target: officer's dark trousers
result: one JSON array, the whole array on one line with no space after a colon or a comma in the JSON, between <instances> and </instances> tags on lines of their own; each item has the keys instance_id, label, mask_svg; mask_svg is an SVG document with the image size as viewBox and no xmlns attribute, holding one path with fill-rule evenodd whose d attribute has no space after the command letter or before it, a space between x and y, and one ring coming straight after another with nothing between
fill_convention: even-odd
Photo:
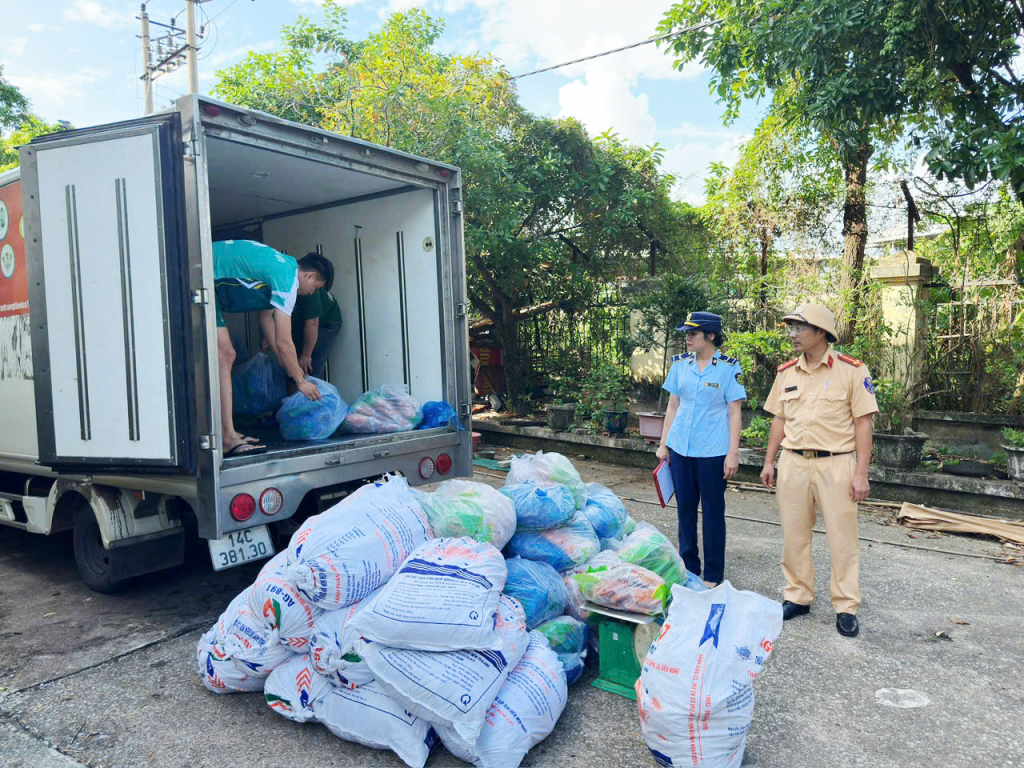
<instances>
[{"instance_id":1,"label":"officer's dark trousers","mask_svg":"<svg viewBox=\"0 0 1024 768\"><path fill-rule=\"evenodd\" d=\"M678 508L679 549L686 568L706 581L720 583L724 575L726 530L725 525L725 494L726 482L723 477L725 456L702 458L683 457L670 449L670 465ZM703 574L698 547L697 520L698 503L702 509L704 560Z\"/></svg>"}]
</instances>

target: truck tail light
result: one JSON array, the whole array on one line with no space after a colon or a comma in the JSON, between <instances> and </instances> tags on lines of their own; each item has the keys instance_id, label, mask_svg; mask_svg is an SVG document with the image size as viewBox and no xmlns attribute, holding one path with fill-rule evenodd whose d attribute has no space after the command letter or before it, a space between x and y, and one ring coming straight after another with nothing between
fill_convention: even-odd
<instances>
[{"instance_id":1,"label":"truck tail light","mask_svg":"<svg viewBox=\"0 0 1024 768\"><path fill-rule=\"evenodd\" d=\"M435 472L435 462L429 457L424 457L419 464L418 470L421 477L426 480L431 478Z\"/></svg>"},{"instance_id":2,"label":"truck tail light","mask_svg":"<svg viewBox=\"0 0 1024 768\"><path fill-rule=\"evenodd\" d=\"M274 488L268 488L260 495L259 506L264 515L273 516L280 511L283 505L283 496L279 490Z\"/></svg>"},{"instance_id":3,"label":"truck tail light","mask_svg":"<svg viewBox=\"0 0 1024 768\"><path fill-rule=\"evenodd\" d=\"M233 519L239 522L244 522L250 519L254 515L257 506L255 500L251 495L243 493L235 496L232 500L230 506L230 513Z\"/></svg>"},{"instance_id":4,"label":"truck tail light","mask_svg":"<svg viewBox=\"0 0 1024 768\"><path fill-rule=\"evenodd\" d=\"M452 459L447 453L441 453L436 460L436 468L438 472L443 475L447 475L452 469Z\"/></svg>"}]
</instances>

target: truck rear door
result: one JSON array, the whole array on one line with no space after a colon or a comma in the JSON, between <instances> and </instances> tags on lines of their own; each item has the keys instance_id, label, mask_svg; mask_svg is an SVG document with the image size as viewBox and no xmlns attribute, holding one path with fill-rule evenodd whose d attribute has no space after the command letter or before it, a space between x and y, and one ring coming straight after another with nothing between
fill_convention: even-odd
<instances>
[{"instance_id":1,"label":"truck rear door","mask_svg":"<svg viewBox=\"0 0 1024 768\"><path fill-rule=\"evenodd\" d=\"M180 116L174 113L43 137L20 149L24 202L40 459L42 464L85 470L193 471L195 459L188 283Z\"/></svg>"}]
</instances>

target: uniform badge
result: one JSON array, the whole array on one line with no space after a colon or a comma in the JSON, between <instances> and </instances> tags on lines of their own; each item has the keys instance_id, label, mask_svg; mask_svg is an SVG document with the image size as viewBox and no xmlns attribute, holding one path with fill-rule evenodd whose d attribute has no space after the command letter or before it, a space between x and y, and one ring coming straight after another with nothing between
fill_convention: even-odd
<instances>
[{"instance_id":1,"label":"uniform badge","mask_svg":"<svg viewBox=\"0 0 1024 768\"><path fill-rule=\"evenodd\" d=\"M743 381L743 376L742 372L737 372L735 375L735 379L737 383L742 385Z\"/></svg>"},{"instance_id":2,"label":"uniform badge","mask_svg":"<svg viewBox=\"0 0 1024 768\"><path fill-rule=\"evenodd\" d=\"M864 387L870 394L875 395L875 390L871 381L871 377L865 377L864 382Z\"/></svg>"}]
</instances>

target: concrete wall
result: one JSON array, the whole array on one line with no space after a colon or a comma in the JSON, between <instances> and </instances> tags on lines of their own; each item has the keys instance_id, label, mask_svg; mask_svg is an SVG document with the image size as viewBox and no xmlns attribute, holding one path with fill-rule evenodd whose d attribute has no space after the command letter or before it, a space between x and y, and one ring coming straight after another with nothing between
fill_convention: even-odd
<instances>
[{"instance_id":1,"label":"concrete wall","mask_svg":"<svg viewBox=\"0 0 1024 768\"><path fill-rule=\"evenodd\" d=\"M929 435L926 447L938 449L943 446L950 447L956 454L985 459L990 458L993 453L1003 451L1002 446L1004 442L1001 432L1003 428L1024 429L1024 418L972 413L917 411L913 417L913 429Z\"/></svg>"}]
</instances>

